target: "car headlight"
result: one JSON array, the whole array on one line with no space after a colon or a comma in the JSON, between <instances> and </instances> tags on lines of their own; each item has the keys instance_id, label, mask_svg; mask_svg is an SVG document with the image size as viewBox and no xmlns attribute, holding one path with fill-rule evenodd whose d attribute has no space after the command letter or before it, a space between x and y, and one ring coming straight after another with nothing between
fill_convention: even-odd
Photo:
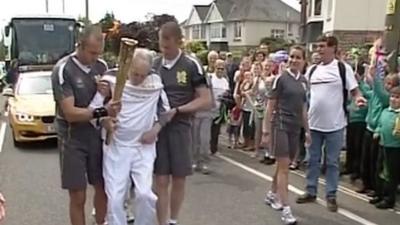
<instances>
[{"instance_id":1,"label":"car headlight","mask_svg":"<svg viewBox=\"0 0 400 225\"><path fill-rule=\"evenodd\" d=\"M19 113L19 112L15 114L17 119L21 122L33 122L35 118L34 117L34 116L26 114L27 113Z\"/></svg>"}]
</instances>

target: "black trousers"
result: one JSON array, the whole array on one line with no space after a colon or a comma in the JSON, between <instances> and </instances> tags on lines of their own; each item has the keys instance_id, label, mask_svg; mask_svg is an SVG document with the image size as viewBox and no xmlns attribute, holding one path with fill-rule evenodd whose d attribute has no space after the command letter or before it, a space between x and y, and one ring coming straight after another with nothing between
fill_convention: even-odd
<instances>
[{"instance_id":1,"label":"black trousers","mask_svg":"<svg viewBox=\"0 0 400 225\"><path fill-rule=\"evenodd\" d=\"M382 173L384 169L385 157L384 147L383 146L379 146L379 148L376 161L376 165L375 184L375 188L376 194L378 197L382 197L386 195L387 191L385 184L385 182L381 177L381 173Z\"/></svg>"},{"instance_id":2,"label":"black trousers","mask_svg":"<svg viewBox=\"0 0 400 225\"><path fill-rule=\"evenodd\" d=\"M245 139L254 140L255 134L255 124L253 120L250 124L251 116L251 112L243 111L242 110L243 120L243 127L242 134Z\"/></svg>"},{"instance_id":3,"label":"black trousers","mask_svg":"<svg viewBox=\"0 0 400 225\"><path fill-rule=\"evenodd\" d=\"M346 160L345 167L346 171L353 174L357 176L361 176L361 158L364 139L364 135L366 128L366 123L364 122L356 122L352 123L349 123L347 127L346 138Z\"/></svg>"},{"instance_id":4,"label":"black trousers","mask_svg":"<svg viewBox=\"0 0 400 225\"><path fill-rule=\"evenodd\" d=\"M212 122L211 129L210 150L213 155L214 154L218 151L219 135L220 135L221 123L216 123L216 122L215 118Z\"/></svg>"},{"instance_id":5,"label":"black trousers","mask_svg":"<svg viewBox=\"0 0 400 225\"><path fill-rule=\"evenodd\" d=\"M379 139L373 139L373 134L370 130L366 130L364 136L364 142L362 150L361 165L361 176L364 186L365 189L374 190L376 190L376 181L377 165L377 161L379 149Z\"/></svg>"},{"instance_id":6,"label":"black trousers","mask_svg":"<svg viewBox=\"0 0 400 225\"><path fill-rule=\"evenodd\" d=\"M396 198L397 186L399 185L400 175L400 148L386 148L385 146L384 150L385 156L385 162L387 170L388 177L388 181L385 184L385 185L387 192L387 201L391 204L396 202Z\"/></svg>"}]
</instances>

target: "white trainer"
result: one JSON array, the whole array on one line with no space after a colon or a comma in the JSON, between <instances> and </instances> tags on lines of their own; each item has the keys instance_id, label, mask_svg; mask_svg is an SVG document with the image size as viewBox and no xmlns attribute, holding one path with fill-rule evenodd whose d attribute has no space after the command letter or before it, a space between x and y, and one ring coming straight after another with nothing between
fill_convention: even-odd
<instances>
[{"instance_id":1,"label":"white trainer","mask_svg":"<svg viewBox=\"0 0 400 225\"><path fill-rule=\"evenodd\" d=\"M293 225L297 224L297 220L296 219L293 215L291 210L289 206L287 206L283 208L282 213L281 219L284 224L287 225Z\"/></svg>"}]
</instances>

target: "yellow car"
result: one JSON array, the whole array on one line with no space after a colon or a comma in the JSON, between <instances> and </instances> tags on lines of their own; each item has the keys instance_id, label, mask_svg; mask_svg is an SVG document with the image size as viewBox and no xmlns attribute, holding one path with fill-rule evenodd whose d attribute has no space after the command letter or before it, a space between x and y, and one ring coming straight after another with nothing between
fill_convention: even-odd
<instances>
[{"instance_id":1,"label":"yellow car","mask_svg":"<svg viewBox=\"0 0 400 225\"><path fill-rule=\"evenodd\" d=\"M57 137L54 125L55 115L55 103L53 97L51 81L51 71L41 71L39 72L30 72L20 73L15 88L12 92L5 90L4 95L8 97L9 122L12 130L14 145L17 146L23 142L43 141Z\"/></svg>"}]
</instances>

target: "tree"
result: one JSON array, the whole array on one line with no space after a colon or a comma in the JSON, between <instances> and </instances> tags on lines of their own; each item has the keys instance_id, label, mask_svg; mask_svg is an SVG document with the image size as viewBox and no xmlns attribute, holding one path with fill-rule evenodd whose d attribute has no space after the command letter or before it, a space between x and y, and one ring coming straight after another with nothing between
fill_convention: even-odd
<instances>
[{"instance_id":1,"label":"tree","mask_svg":"<svg viewBox=\"0 0 400 225\"><path fill-rule=\"evenodd\" d=\"M93 23L89 20L86 19L88 18L79 15L78 18L78 22L80 22L84 24L86 26L91 24Z\"/></svg>"},{"instance_id":2,"label":"tree","mask_svg":"<svg viewBox=\"0 0 400 225\"><path fill-rule=\"evenodd\" d=\"M206 49L203 43L201 42L195 41L191 41L193 42L187 42L185 46L187 50L187 51L197 54L198 52L206 50Z\"/></svg>"},{"instance_id":3,"label":"tree","mask_svg":"<svg viewBox=\"0 0 400 225\"><path fill-rule=\"evenodd\" d=\"M101 27L103 32L107 33L106 32L110 29L113 28L114 24L114 23L116 20L114 14L112 12L110 13L107 12L105 15L98 23Z\"/></svg>"},{"instance_id":4,"label":"tree","mask_svg":"<svg viewBox=\"0 0 400 225\"><path fill-rule=\"evenodd\" d=\"M140 22L134 21L130 23L126 24L121 24L117 23L118 27L111 32L107 28L106 41L106 51L111 51L117 55L119 51L120 41L121 37L127 37L135 39L139 42L138 46L148 48L154 50L159 51L158 44L158 32L161 26L165 23L171 21L177 22L175 17L167 14L157 15L148 14L147 18L148 17L152 16L150 20L144 22ZM108 27L112 18L114 21L114 26L116 21L112 14L106 15L100 22L104 27Z\"/></svg>"}]
</instances>

